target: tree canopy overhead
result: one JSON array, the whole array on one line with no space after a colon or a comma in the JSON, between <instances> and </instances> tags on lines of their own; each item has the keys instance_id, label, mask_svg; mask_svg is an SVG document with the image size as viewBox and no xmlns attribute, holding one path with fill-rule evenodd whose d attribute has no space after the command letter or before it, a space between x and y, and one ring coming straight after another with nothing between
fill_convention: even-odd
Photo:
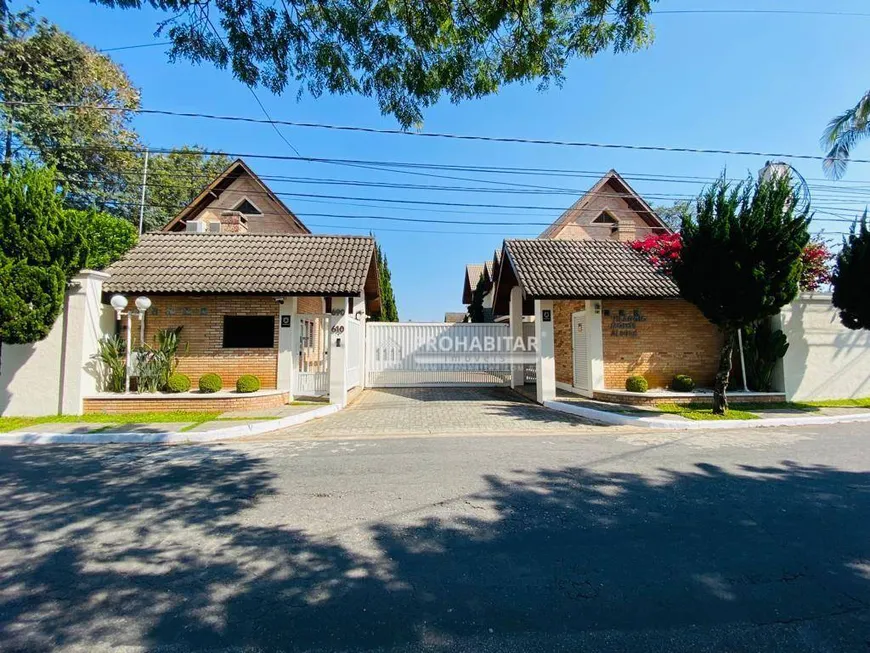
<instances>
[{"instance_id":1,"label":"tree canopy overhead","mask_svg":"<svg viewBox=\"0 0 870 653\"><path fill-rule=\"evenodd\" d=\"M565 67L573 58L588 58L608 49L617 52L637 50L652 41L652 28L647 19L654 0L324 0L90 0L95 3L125 9L155 8L168 14L157 30L173 40L170 55L231 68L236 78L249 85L262 85L278 95L292 85L300 92L375 96L382 113L394 116L405 129L422 121L423 111L444 96L454 102L486 96L508 83L537 81L541 86L562 82Z\"/></svg>"}]
</instances>

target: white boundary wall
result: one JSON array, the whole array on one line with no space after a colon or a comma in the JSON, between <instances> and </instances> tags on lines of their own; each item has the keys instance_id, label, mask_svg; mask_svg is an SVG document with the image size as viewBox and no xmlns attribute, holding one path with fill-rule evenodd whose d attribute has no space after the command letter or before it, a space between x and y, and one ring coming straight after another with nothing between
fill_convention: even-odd
<instances>
[{"instance_id":1,"label":"white boundary wall","mask_svg":"<svg viewBox=\"0 0 870 653\"><path fill-rule=\"evenodd\" d=\"M101 304L102 283L108 277L103 272L83 271L71 281L62 312L46 338L40 342L22 345L3 344L0 353L0 416L37 416L62 414L82 414L84 397L96 393L98 382L98 370L92 358L97 351L98 342L104 333L113 333L114 315L110 308Z\"/></svg>"},{"instance_id":2,"label":"white boundary wall","mask_svg":"<svg viewBox=\"0 0 870 653\"><path fill-rule=\"evenodd\" d=\"M789 347L778 371L778 387L782 387L790 401L870 397L870 331L853 331L841 326L837 309L832 306L830 294L804 294L783 309L774 322L774 328L781 328L788 339Z\"/></svg>"},{"instance_id":3,"label":"white boundary wall","mask_svg":"<svg viewBox=\"0 0 870 653\"><path fill-rule=\"evenodd\" d=\"M366 387L412 387L478 385L509 385L511 371L509 363L421 363L415 359L415 354L424 353L428 342L433 339L437 342L444 338L450 339L452 343L463 342L469 343L475 338L507 338L510 334L509 325L501 323L471 324L467 323L387 323L371 322L366 325ZM458 351L455 345L452 350Z\"/></svg>"}]
</instances>

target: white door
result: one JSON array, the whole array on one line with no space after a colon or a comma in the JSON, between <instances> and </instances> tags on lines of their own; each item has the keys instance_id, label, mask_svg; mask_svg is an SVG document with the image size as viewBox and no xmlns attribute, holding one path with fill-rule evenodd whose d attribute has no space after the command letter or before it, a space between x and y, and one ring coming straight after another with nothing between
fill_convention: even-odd
<instances>
[{"instance_id":1,"label":"white door","mask_svg":"<svg viewBox=\"0 0 870 653\"><path fill-rule=\"evenodd\" d=\"M294 396L303 396L316 397L328 395L329 391L329 316L321 314L296 314L294 318L296 357L296 367L294 371L293 392Z\"/></svg>"},{"instance_id":2,"label":"white door","mask_svg":"<svg viewBox=\"0 0 870 653\"><path fill-rule=\"evenodd\" d=\"M576 389L586 391L590 391L587 336L585 326L585 312L577 312L572 315L573 371L573 384Z\"/></svg>"}]
</instances>

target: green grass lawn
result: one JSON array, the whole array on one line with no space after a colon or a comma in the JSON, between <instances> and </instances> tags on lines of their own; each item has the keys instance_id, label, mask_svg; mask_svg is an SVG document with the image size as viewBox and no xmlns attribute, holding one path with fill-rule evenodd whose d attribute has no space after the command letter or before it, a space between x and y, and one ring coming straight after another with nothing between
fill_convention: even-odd
<instances>
[{"instance_id":1,"label":"green grass lawn","mask_svg":"<svg viewBox=\"0 0 870 653\"><path fill-rule=\"evenodd\" d=\"M798 405L808 406L812 408L825 407L851 407L870 408L870 397L866 398L846 399L819 400L821 401L798 402Z\"/></svg>"},{"instance_id":2,"label":"green grass lawn","mask_svg":"<svg viewBox=\"0 0 870 653\"><path fill-rule=\"evenodd\" d=\"M706 404L699 404L679 405L671 403L661 403L656 405L657 410L662 413L675 414L691 420L738 420L759 419L758 416L745 410L730 409L723 415L717 415L712 413L712 408Z\"/></svg>"},{"instance_id":3,"label":"green grass lawn","mask_svg":"<svg viewBox=\"0 0 870 653\"><path fill-rule=\"evenodd\" d=\"M663 413L679 415L688 419L697 420L724 420L759 419L760 415L754 414L758 411L773 410L795 410L807 412L815 412L824 407L847 407L870 408L870 398L860 398L856 399L842 399L796 402L780 402L768 403L758 402L734 403L725 415L714 415L708 403L696 403L685 405L679 405L671 403L661 403L656 405L657 410Z\"/></svg>"},{"instance_id":4,"label":"green grass lawn","mask_svg":"<svg viewBox=\"0 0 870 653\"><path fill-rule=\"evenodd\" d=\"M113 414L99 413L90 413L82 415L62 415L31 417L0 417L0 433L44 423L97 423L109 425L130 424L189 423L189 428L210 421L239 421L228 419L218 418L222 411L165 411L163 412L124 413ZM271 417L252 417L245 420L275 419Z\"/></svg>"}]
</instances>

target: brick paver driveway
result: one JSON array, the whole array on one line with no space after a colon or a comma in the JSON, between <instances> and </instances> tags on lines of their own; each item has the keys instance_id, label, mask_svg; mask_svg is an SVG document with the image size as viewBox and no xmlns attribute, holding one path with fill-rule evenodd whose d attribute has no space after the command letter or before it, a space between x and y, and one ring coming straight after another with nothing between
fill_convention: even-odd
<instances>
[{"instance_id":1,"label":"brick paver driveway","mask_svg":"<svg viewBox=\"0 0 870 653\"><path fill-rule=\"evenodd\" d=\"M526 400L507 388L452 388L422 388L368 389L350 406L334 415L313 421L285 431L297 435L379 435L485 433L519 434L524 433L577 433L605 428L582 419L553 411Z\"/></svg>"}]
</instances>

